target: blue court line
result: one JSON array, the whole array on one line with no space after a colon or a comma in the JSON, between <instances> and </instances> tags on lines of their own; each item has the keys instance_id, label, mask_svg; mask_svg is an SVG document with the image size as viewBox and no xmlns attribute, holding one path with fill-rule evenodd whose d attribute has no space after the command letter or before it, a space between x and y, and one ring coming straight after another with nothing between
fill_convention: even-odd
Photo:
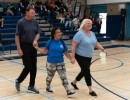
<instances>
[{"instance_id":1,"label":"blue court line","mask_svg":"<svg viewBox=\"0 0 130 100\"><path fill-rule=\"evenodd\" d=\"M121 63L121 64L115 67L109 69L103 70L98 70L101 71L106 71L114 69L119 68L122 66L123 66L124 63L123 62L119 60ZM115 74L104 76L97 78L95 79L100 79L112 76L116 75L120 75L122 73L125 74L124 73L126 72L123 72L119 73L119 74ZM69 72L73 73L77 73L79 72L71 71L66 71ZM93 72L99 72L97 71L90 71ZM117 58L117 60L118 60L118 59ZM128 72L129 72L129 71L128 70Z\"/></svg>"},{"instance_id":2,"label":"blue court line","mask_svg":"<svg viewBox=\"0 0 130 100\"><path fill-rule=\"evenodd\" d=\"M45 95L41 93L39 93L39 95L47 99L48 100L54 100L54 99ZM2 76L0 76L2 78L12 83L14 83L14 81L8 79ZM20 96L30 95L28 94L30 93L26 94L15 96L11 96L11 98L14 98ZM22 87L26 89L28 88L22 85L19 85ZM5 100L8 99L10 99L10 97L5 97ZM0 97L1 100L4 100L4 98L1 99Z\"/></svg>"},{"instance_id":3,"label":"blue court line","mask_svg":"<svg viewBox=\"0 0 130 100\"><path fill-rule=\"evenodd\" d=\"M93 88L99 89L99 90L102 90L102 91L107 91L104 89L103 88L102 89L94 86L92 86ZM86 83L84 81L80 81L78 83L82 84L87 86ZM125 97L125 98L130 98L130 97L122 95L121 96ZM73 80L69 79L70 80L73 81ZM127 90L127 91L130 91L130 90ZM109 85L110 86L110 85ZM116 87L115 87L116 88ZM118 87L117 88L118 88ZM125 89L124 89L125 90ZM120 95L120 94L119 94Z\"/></svg>"},{"instance_id":4,"label":"blue court line","mask_svg":"<svg viewBox=\"0 0 130 100\"><path fill-rule=\"evenodd\" d=\"M102 84L107 85L111 87L117 88L121 90L128 91L130 91L130 90L121 88L116 86L113 86L105 83L99 82Z\"/></svg>"},{"instance_id":5,"label":"blue court line","mask_svg":"<svg viewBox=\"0 0 130 100\"><path fill-rule=\"evenodd\" d=\"M126 97L129 98L130 98L130 97L121 95L122 96L126 98ZM123 73L125 73L124 71ZM96 77L96 79L97 79L97 78ZM110 86L110 85L109 84L109 86ZM115 88L116 88L116 87L115 86ZM124 88L124 90L125 90L125 89Z\"/></svg>"},{"instance_id":6,"label":"blue court line","mask_svg":"<svg viewBox=\"0 0 130 100\"><path fill-rule=\"evenodd\" d=\"M7 60L10 62L12 62L12 63L20 65L22 67L23 66L22 63L16 63L18 62L14 63L16 62L14 61ZM43 69L44 70L46 71L47 70Z\"/></svg>"},{"instance_id":7,"label":"blue court line","mask_svg":"<svg viewBox=\"0 0 130 100\"><path fill-rule=\"evenodd\" d=\"M93 86L92 87L103 91L107 91L106 90ZM86 84L82 82L78 82L81 83L79 84L86 85ZM53 99L48 99L51 100L55 100ZM15 96L11 97L14 98L14 97ZM15 63L14 61L13 63ZM21 96L23 96L22 94ZM125 95L124 97L126 97ZM20 65L21 65L21 64L20 63ZM70 80L70 79L69 78L69 80ZM123 96L123 95L122 94L122 96ZM16 97L17 97L17 96L16 95ZM3 99L2 98L2 100L3 100Z\"/></svg>"},{"instance_id":8,"label":"blue court line","mask_svg":"<svg viewBox=\"0 0 130 100\"><path fill-rule=\"evenodd\" d=\"M123 47L130 48L130 45L114 45L110 46L105 46L103 47L108 49L109 48L114 48ZM4 57L9 60L17 59L21 59L21 57L19 56L15 56L13 57L9 58L11 57ZM39 55L38 53L38 57L43 56L47 56L45 55L40 53ZM95 50L97 50L96 48ZM113 55L115 55L114 53Z\"/></svg>"},{"instance_id":9,"label":"blue court line","mask_svg":"<svg viewBox=\"0 0 130 100\"><path fill-rule=\"evenodd\" d=\"M116 69L122 67L124 63L120 60L115 58L110 57L108 58L114 59L120 62L120 65L116 66L115 67L102 70L92 71L90 72L98 72L110 70ZM66 64L70 63L71 62L67 62ZM43 70L45 69L40 69ZM40 67L41 67L41 66L40 65Z\"/></svg>"},{"instance_id":10,"label":"blue court line","mask_svg":"<svg viewBox=\"0 0 130 100\"><path fill-rule=\"evenodd\" d=\"M128 99L118 94L111 90L107 88L101 84L92 76L90 77L100 86L105 89L109 92L116 96L117 96L125 100L129 100ZM100 59L101 58L99 58L95 59L95 60L91 62L91 65L96 62L96 61Z\"/></svg>"},{"instance_id":11,"label":"blue court line","mask_svg":"<svg viewBox=\"0 0 130 100\"><path fill-rule=\"evenodd\" d=\"M96 87L94 86L92 86L93 88L103 91L107 92L105 89ZM83 85L86 85L87 86L85 82L83 81L81 81L77 82ZM130 97L119 94L120 95L128 99L130 98ZM68 79L72 81L74 80Z\"/></svg>"},{"instance_id":12,"label":"blue court line","mask_svg":"<svg viewBox=\"0 0 130 100\"><path fill-rule=\"evenodd\" d=\"M16 61L15 63L17 63Z\"/></svg>"},{"instance_id":13,"label":"blue court line","mask_svg":"<svg viewBox=\"0 0 130 100\"><path fill-rule=\"evenodd\" d=\"M22 63L18 63L14 61L6 60L12 63L20 65L22 67L23 66ZM93 86L94 88L105 91L104 89ZM81 84L85 85L87 84L84 84L81 82L80 81ZM68 79L68 78L67 77L67 79ZM69 80L70 80L70 79L69 78Z\"/></svg>"},{"instance_id":14,"label":"blue court line","mask_svg":"<svg viewBox=\"0 0 130 100\"><path fill-rule=\"evenodd\" d=\"M7 60L5 60L11 63L21 65L19 66L24 67L21 63L13 61ZM47 96L43 94L39 93L40 95L49 99L50 100L54 100L54 99ZM23 87L27 89L27 87L20 85ZM11 82L15 83L12 81L11 81ZM7 80L8 80L8 79L7 78Z\"/></svg>"},{"instance_id":15,"label":"blue court line","mask_svg":"<svg viewBox=\"0 0 130 100\"><path fill-rule=\"evenodd\" d=\"M104 76L98 77L95 79L101 79L113 76L116 76L126 74L128 72L130 72L130 70L126 72L121 72L117 74L112 74Z\"/></svg>"},{"instance_id":16,"label":"blue court line","mask_svg":"<svg viewBox=\"0 0 130 100\"><path fill-rule=\"evenodd\" d=\"M115 67L102 70L92 71L90 72L97 72L106 71L119 68L123 66L125 64L120 60L115 58L109 57L110 58L114 59L120 62L120 65L119 65Z\"/></svg>"},{"instance_id":17,"label":"blue court line","mask_svg":"<svg viewBox=\"0 0 130 100\"><path fill-rule=\"evenodd\" d=\"M0 98L0 100L5 100L17 97L21 96L25 96L25 94L17 94L17 96L15 95L4 97Z\"/></svg>"},{"instance_id":18,"label":"blue court line","mask_svg":"<svg viewBox=\"0 0 130 100\"><path fill-rule=\"evenodd\" d=\"M116 60L120 62L120 65L116 66L115 67L102 70L92 71L90 72L98 72L107 71L119 68L123 66L124 64L121 60L114 58L111 57L111 58ZM78 72L74 72L72 73L76 73Z\"/></svg>"}]
</instances>

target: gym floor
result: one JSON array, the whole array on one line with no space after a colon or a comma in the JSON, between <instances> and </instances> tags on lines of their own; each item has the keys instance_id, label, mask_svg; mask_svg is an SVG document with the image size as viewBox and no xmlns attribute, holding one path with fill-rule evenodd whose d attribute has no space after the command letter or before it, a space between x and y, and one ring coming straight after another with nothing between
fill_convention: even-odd
<instances>
[{"instance_id":1,"label":"gym floor","mask_svg":"<svg viewBox=\"0 0 130 100\"><path fill-rule=\"evenodd\" d=\"M36 80L36 87L40 92L40 94L32 94L27 92L27 89L29 81L29 75L21 85L21 91L17 92L15 89L14 81L18 76L22 70L23 67L21 59L8 60L0 61L0 100L26 100L24 99L31 100L106 100L115 100L130 99L130 64L129 60L130 56L130 45L129 47L130 42L122 42L117 41L113 42L117 45L107 48L108 54L106 61L102 62L99 55L100 54L100 50L95 50L92 62L93 62L91 66L91 74L94 79L93 81L93 87L94 91L98 94L98 98L91 97L88 93L88 89L85 83L84 79L83 79L77 84L79 88L76 97L72 98L67 98L67 96L63 86L62 85L61 81L57 73L56 74L54 78L53 77L52 85L51 85L54 92L54 94L50 94L46 92L45 88L46 88L46 60L46 56L39 56L38 59L38 68ZM65 56L65 60L67 72L66 73L68 78L69 84L72 80L73 81L76 76L80 71L80 69L77 63L73 65L69 62L69 61ZM110 90L110 92L103 88L99 85L101 85ZM97 84L94 80L95 80L100 84ZM70 88L73 89L73 88L70 84ZM123 45L118 45L118 44L122 44ZM110 93L112 92L116 94Z\"/></svg>"}]
</instances>

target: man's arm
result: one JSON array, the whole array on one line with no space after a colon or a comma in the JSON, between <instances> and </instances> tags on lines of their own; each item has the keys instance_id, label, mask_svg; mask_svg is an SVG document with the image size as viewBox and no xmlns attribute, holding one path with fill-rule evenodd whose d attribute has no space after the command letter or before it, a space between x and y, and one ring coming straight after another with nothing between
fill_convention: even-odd
<instances>
[{"instance_id":1,"label":"man's arm","mask_svg":"<svg viewBox=\"0 0 130 100\"><path fill-rule=\"evenodd\" d=\"M37 41L39 40L40 36L40 34L36 34L35 38L33 42L33 46L34 46L38 45Z\"/></svg>"},{"instance_id":2,"label":"man's arm","mask_svg":"<svg viewBox=\"0 0 130 100\"><path fill-rule=\"evenodd\" d=\"M19 36L17 35L15 35L15 41L17 48L19 56L22 56L23 54L23 53L20 46Z\"/></svg>"},{"instance_id":3,"label":"man's arm","mask_svg":"<svg viewBox=\"0 0 130 100\"><path fill-rule=\"evenodd\" d=\"M40 34L37 34L35 37L34 41L38 41L40 37Z\"/></svg>"},{"instance_id":4,"label":"man's arm","mask_svg":"<svg viewBox=\"0 0 130 100\"><path fill-rule=\"evenodd\" d=\"M40 37L40 31L41 33L40 28L40 27L37 21L36 23L37 29L37 33L33 42L33 46L34 46L38 45L37 41L38 41Z\"/></svg>"},{"instance_id":5,"label":"man's arm","mask_svg":"<svg viewBox=\"0 0 130 100\"><path fill-rule=\"evenodd\" d=\"M17 47L17 51L19 49L21 49L19 40L19 36L17 35L15 35L15 42Z\"/></svg>"}]
</instances>

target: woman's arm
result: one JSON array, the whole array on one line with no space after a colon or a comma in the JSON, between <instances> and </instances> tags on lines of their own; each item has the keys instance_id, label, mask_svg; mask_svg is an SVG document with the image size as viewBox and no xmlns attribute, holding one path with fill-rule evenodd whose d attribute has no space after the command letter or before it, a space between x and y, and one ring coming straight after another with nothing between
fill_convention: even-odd
<instances>
[{"instance_id":1,"label":"woman's arm","mask_svg":"<svg viewBox=\"0 0 130 100\"><path fill-rule=\"evenodd\" d=\"M43 54L47 54L48 52L49 51L44 48L42 48L36 47L37 51L41 52Z\"/></svg>"},{"instance_id":2,"label":"woman's arm","mask_svg":"<svg viewBox=\"0 0 130 100\"><path fill-rule=\"evenodd\" d=\"M96 48L107 54L107 52L99 42L97 42L95 46Z\"/></svg>"},{"instance_id":3,"label":"woman's arm","mask_svg":"<svg viewBox=\"0 0 130 100\"><path fill-rule=\"evenodd\" d=\"M78 44L78 43L73 41L72 44L71 48L71 52L72 58L75 58L75 51Z\"/></svg>"},{"instance_id":4,"label":"woman's arm","mask_svg":"<svg viewBox=\"0 0 130 100\"><path fill-rule=\"evenodd\" d=\"M75 54L76 48L78 45L78 43L73 41L72 40L71 52L72 58L71 59L71 63L74 64L75 62Z\"/></svg>"},{"instance_id":5,"label":"woman's arm","mask_svg":"<svg viewBox=\"0 0 130 100\"><path fill-rule=\"evenodd\" d=\"M95 46L96 48L102 51L104 50L103 46L101 44L100 45L98 41Z\"/></svg>"},{"instance_id":6,"label":"woman's arm","mask_svg":"<svg viewBox=\"0 0 130 100\"><path fill-rule=\"evenodd\" d=\"M65 53L64 51L64 55L70 60L71 60L71 56L67 50Z\"/></svg>"}]
</instances>

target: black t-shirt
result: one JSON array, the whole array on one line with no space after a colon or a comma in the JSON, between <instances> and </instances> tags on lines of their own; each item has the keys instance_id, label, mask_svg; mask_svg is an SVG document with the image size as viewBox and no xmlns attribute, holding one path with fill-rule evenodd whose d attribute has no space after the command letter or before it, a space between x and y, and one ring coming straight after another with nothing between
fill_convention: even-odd
<instances>
[{"instance_id":1,"label":"black t-shirt","mask_svg":"<svg viewBox=\"0 0 130 100\"><path fill-rule=\"evenodd\" d=\"M20 42L29 43L33 43L33 42L35 38L36 34L40 34L40 28L38 22L34 19L33 19L29 21L24 18L23 18L19 20L17 24L16 33L16 35L18 35L20 39Z\"/></svg>"}]
</instances>

